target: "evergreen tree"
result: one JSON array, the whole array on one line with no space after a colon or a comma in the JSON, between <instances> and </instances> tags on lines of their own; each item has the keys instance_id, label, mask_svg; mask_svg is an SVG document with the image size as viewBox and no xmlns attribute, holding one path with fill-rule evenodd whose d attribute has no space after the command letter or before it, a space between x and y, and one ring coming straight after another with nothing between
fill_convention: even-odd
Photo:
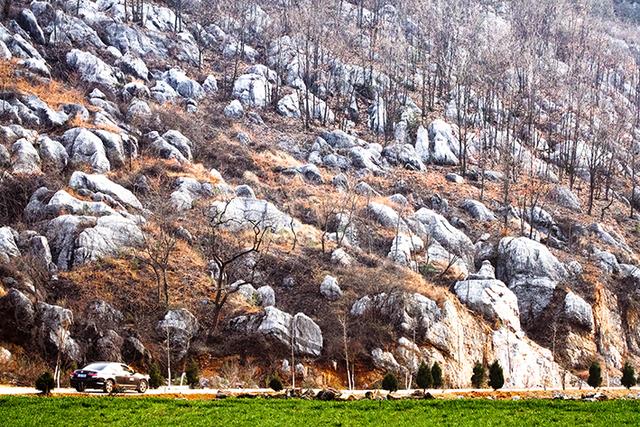
<instances>
[{"instance_id":1,"label":"evergreen tree","mask_svg":"<svg viewBox=\"0 0 640 427\"><path fill-rule=\"evenodd\" d=\"M623 374L621 380L621 384L628 389L636 385L637 381L635 375L635 371L633 366L627 361L624 365L623 370Z\"/></svg>"},{"instance_id":2,"label":"evergreen tree","mask_svg":"<svg viewBox=\"0 0 640 427\"><path fill-rule=\"evenodd\" d=\"M591 387L596 388L600 387L602 383L601 368L599 362L593 362L589 369L589 376L587 382Z\"/></svg>"},{"instance_id":3,"label":"evergreen tree","mask_svg":"<svg viewBox=\"0 0 640 427\"><path fill-rule=\"evenodd\" d=\"M35 388L43 394L48 395L55 387L55 381L52 374L49 372L45 372L38 377L35 383Z\"/></svg>"},{"instance_id":4,"label":"evergreen tree","mask_svg":"<svg viewBox=\"0 0 640 427\"><path fill-rule=\"evenodd\" d=\"M478 362L477 361L473 369L473 374L471 378L471 381L474 388L482 388L484 387L486 372L485 374L485 369L482 363Z\"/></svg>"},{"instance_id":5,"label":"evergreen tree","mask_svg":"<svg viewBox=\"0 0 640 427\"><path fill-rule=\"evenodd\" d=\"M496 360L491 365L489 369L489 386L495 390L502 388L504 384L504 379L503 370L498 361Z\"/></svg>"},{"instance_id":6,"label":"evergreen tree","mask_svg":"<svg viewBox=\"0 0 640 427\"><path fill-rule=\"evenodd\" d=\"M433 384L432 372L431 371L426 363L422 362L419 367L416 378L416 383L419 388L425 389L430 388Z\"/></svg>"},{"instance_id":7,"label":"evergreen tree","mask_svg":"<svg viewBox=\"0 0 640 427\"><path fill-rule=\"evenodd\" d=\"M187 384L192 388L198 387L200 382L199 373L199 367L197 363L193 360L191 360L185 372Z\"/></svg>"},{"instance_id":8,"label":"evergreen tree","mask_svg":"<svg viewBox=\"0 0 640 427\"><path fill-rule=\"evenodd\" d=\"M382 383L382 389L386 390L390 392L394 392L398 390L398 381L396 377L393 373L389 372L384 377Z\"/></svg>"},{"instance_id":9,"label":"evergreen tree","mask_svg":"<svg viewBox=\"0 0 640 427\"><path fill-rule=\"evenodd\" d=\"M269 382L269 387L275 391L278 392L284 389L282 382L277 375L274 375Z\"/></svg>"},{"instance_id":10,"label":"evergreen tree","mask_svg":"<svg viewBox=\"0 0 640 427\"><path fill-rule=\"evenodd\" d=\"M157 363L153 363L150 367L149 374L149 387L153 389L157 389L165 383L165 381L160 371L160 369Z\"/></svg>"},{"instance_id":11,"label":"evergreen tree","mask_svg":"<svg viewBox=\"0 0 640 427\"><path fill-rule=\"evenodd\" d=\"M442 370L438 362L434 362L434 363L431 369L431 374L433 381L433 387L436 388L441 388L443 385L443 381Z\"/></svg>"}]
</instances>

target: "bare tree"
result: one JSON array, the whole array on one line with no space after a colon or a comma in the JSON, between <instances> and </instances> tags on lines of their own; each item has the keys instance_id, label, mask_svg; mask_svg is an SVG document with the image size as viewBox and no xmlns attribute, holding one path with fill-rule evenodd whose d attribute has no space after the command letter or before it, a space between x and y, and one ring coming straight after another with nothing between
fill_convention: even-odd
<instances>
[{"instance_id":1,"label":"bare tree","mask_svg":"<svg viewBox=\"0 0 640 427\"><path fill-rule=\"evenodd\" d=\"M212 301L214 308L214 331L218 328L222 311L230 296L238 290L234 279L239 279L249 283L253 281L258 263L254 262L248 271L241 271L240 264L254 254L260 254L266 242L266 238L271 229L268 224L268 219L264 217L239 219L227 214L230 202L229 200L221 209L215 209L208 215L208 225L202 233L199 245L201 253L210 264L212 287Z\"/></svg>"}]
</instances>

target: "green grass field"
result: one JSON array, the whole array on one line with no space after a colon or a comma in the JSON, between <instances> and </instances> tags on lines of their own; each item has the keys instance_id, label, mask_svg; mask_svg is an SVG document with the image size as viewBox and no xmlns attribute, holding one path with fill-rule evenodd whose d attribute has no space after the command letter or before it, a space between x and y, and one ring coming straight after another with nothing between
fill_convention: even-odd
<instances>
[{"instance_id":1,"label":"green grass field","mask_svg":"<svg viewBox=\"0 0 640 427\"><path fill-rule=\"evenodd\" d=\"M99 425L122 426L143 425L162 426L166 425L195 426L346 426L373 425L399 426L434 425L509 425L526 426L549 425L581 426L590 425L638 425L640 421L640 403L631 401L582 402L539 400L505 401L471 400L320 402L316 401L259 399L232 399L212 401L200 400L178 400L154 398L66 397L7 397L0 399L0 426L32 426L69 425L94 426Z\"/></svg>"}]
</instances>

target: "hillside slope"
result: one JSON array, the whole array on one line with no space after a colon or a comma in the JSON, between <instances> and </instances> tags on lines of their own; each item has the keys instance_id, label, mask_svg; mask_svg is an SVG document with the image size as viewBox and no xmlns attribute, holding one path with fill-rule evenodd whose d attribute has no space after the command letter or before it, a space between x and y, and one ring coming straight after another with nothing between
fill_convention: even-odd
<instances>
[{"instance_id":1,"label":"hillside slope","mask_svg":"<svg viewBox=\"0 0 640 427\"><path fill-rule=\"evenodd\" d=\"M143 7L117 0L24 3L13 0L0 27L0 373L2 381L27 381L46 366L67 370L91 360L121 360L148 369L152 363L167 365L167 345L175 367L197 359L209 385L257 385L275 373L303 384L368 387L392 370L408 385L422 361L441 363L449 387L468 387L474 363L500 361L508 387L557 386L575 383L595 359L603 363L614 385L624 362L640 356L640 315L636 157L639 151L638 34L618 5L586 2L402 1L259 2L143 2Z\"/></svg>"}]
</instances>

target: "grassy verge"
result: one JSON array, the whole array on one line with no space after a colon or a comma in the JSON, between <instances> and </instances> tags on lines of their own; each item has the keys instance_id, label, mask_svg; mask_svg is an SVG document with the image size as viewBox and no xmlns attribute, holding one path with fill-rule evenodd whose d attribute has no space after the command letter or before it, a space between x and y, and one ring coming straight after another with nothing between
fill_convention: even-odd
<instances>
[{"instance_id":1,"label":"grassy verge","mask_svg":"<svg viewBox=\"0 0 640 427\"><path fill-rule=\"evenodd\" d=\"M55 397L51 398L31 397L0 397L0 426L99 425L124 426L142 425L237 426L348 426L371 425L401 426L432 425L516 425L520 426L547 425L635 425L640 417L640 407L637 402L624 400L597 402L535 400L509 401L469 400L395 401L322 402L315 401L262 399L192 400L180 400L149 398L136 399L112 397Z\"/></svg>"}]
</instances>

